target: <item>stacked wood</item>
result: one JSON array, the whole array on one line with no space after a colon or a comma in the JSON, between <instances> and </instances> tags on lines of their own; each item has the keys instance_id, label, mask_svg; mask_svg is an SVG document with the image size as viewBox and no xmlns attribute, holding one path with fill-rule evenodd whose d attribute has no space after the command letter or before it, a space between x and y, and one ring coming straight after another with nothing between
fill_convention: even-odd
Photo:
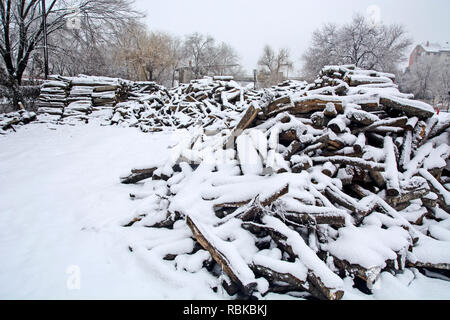
<instances>
[{"instance_id":1,"label":"stacked wood","mask_svg":"<svg viewBox=\"0 0 450 320\"><path fill-rule=\"evenodd\" d=\"M119 86L115 85L107 85L105 86L99 86L94 88L91 97L92 97L92 101L94 106L108 106L112 107L115 103L117 103L118 98L116 92Z\"/></svg>"},{"instance_id":2,"label":"stacked wood","mask_svg":"<svg viewBox=\"0 0 450 320\"><path fill-rule=\"evenodd\" d=\"M39 112L53 115L57 115L65 117L85 115L90 114L94 109L111 108L123 99L127 99L129 91L131 90L132 82L116 78L100 77L81 75L74 77L66 77L53 75L49 81L44 81L41 87L41 93L38 100Z\"/></svg>"},{"instance_id":3,"label":"stacked wood","mask_svg":"<svg viewBox=\"0 0 450 320\"><path fill-rule=\"evenodd\" d=\"M116 93L120 85L119 79L103 77L97 77L80 75L71 79L71 88L68 100L70 103L67 108L68 115L73 115L78 113L85 114L92 112L93 107L112 107L116 104L118 99Z\"/></svg>"},{"instance_id":4,"label":"stacked wood","mask_svg":"<svg viewBox=\"0 0 450 320\"><path fill-rule=\"evenodd\" d=\"M92 112L92 104L90 100L77 100L69 103L64 109L63 116L65 117L69 116L84 115L88 114Z\"/></svg>"},{"instance_id":5,"label":"stacked wood","mask_svg":"<svg viewBox=\"0 0 450 320\"><path fill-rule=\"evenodd\" d=\"M131 174L122 178L123 183L139 183L151 186L149 193L141 196L145 209L123 225L137 227L167 228L169 233L195 241L199 247L175 256L174 261L188 259L200 250L212 258L205 268L220 277L214 270L221 270L226 276L223 287L231 295L260 297L270 292L304 291L319 299L340 299L345 293L343 278L348 276L365 282L370 290L383 271L398 273L409 267L449 270L450 262L449 222L450 218L449 157L450 117L435 117L430 106L411 99L410 95L400 93L393 82L394 75L347 66L329 66L322 70L318 79L312 84L286 82L242 100L244 108L230 130L211 135L206 124L174 147L171 157L164 165L132 170ZM211 80L190 83L178 91L178 98L189 99L201 109L208 105L206 96L215 99L218 90L231 96L234 91ZM233 113L238 110L225 103L226 98L222 103L222 111ZM216 88L206 93L198 88L199 83ZM170 104L161 106L159 110L167 110ZM192 232L188 235L182 234L187 228ZM191 127L196 122L186 121ZM153 113L156 120L160 113Z\"/></svg>"},{"instance_id":6,"label":"stacked wood","mask_svg":"<svg viewBox=\"0 0 450 320\"><path fill-rule=\"evenodd\" d=\"M42 85L40 95L37 100L38 112L40 114L44 113L54 115L62 115L65 107L67 103L67 98L69 91L70 83L64 79L57 76L52 76L50 81L45 81Z\"/></svg>"}]
</instances>

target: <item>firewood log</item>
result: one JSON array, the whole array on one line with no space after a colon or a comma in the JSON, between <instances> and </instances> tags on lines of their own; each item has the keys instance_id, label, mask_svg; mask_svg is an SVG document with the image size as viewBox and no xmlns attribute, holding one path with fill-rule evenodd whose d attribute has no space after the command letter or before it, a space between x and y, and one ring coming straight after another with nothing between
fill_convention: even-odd
<instances>
[{"instance_id":1,"label":"firewood log","mask_svg":"<svg viewBox=\"0 0 450 320\"><path fill-rule=\"evenodd\" d=\"M192 217L188 216L186 218L186 222L193 234L195 238L202 247L209 252L215 261L221 266L223 270L230 278L242 291L246 295L251 295L256 287L256 282L252 281L254 277L253 273L237 253L230 256L223 251L228 249L225 244L221 243L219 239L211 233L202 225ZM220 244L221 248L216 247Z\"/></svg>"},{"instance_id":2,"label":"firewood log","mask_svg":"<svg viewBox=\"0 0 450 320\"><path fill-rule=\"evenodd\" d=\"M131 184L136 183L145 179L152 177L154 172L157 168L155 167L153 168L133 169L131 170L131 174L127 176L123 177L121 177L121 183L126 184Z\"/></svg>"}]
</instances>

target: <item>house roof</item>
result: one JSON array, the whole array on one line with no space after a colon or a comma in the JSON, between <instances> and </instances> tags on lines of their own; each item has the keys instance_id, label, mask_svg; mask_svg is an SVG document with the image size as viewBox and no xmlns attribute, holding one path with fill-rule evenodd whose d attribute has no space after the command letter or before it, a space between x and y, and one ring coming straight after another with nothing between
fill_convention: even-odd
<instances>
[{"instance_id":1,"label":"house roof","mask_svg":"<svg viewBox=\"0 0 450 320\"><path fill-rule=\"evenodd\" d=\"M446 45L442 45L438 43L431 43L427 42L425 43L421 43L420 45L426 52L430 52L434 53L450 51L450 46L447 41Z\"/></svg>"}]
</instances>

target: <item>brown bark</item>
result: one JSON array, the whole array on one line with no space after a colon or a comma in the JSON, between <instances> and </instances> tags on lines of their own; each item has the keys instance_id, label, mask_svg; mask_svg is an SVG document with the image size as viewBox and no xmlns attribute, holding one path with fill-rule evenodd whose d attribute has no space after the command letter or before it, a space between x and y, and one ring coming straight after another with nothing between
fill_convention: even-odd
<instances>
[{"instance_id":1,"label":"brown bark","mask_svg":"<svg viewBox=\"0 0 450 320\"><path fill-rule=\"evenodd\" d=\"M229 259L226 255L216 248L214 246L208 236L202 233L196 223L188 215L186 218L186 222L193 234L195 238L202 247L209 252L215 261L221 266L224 271L230 278L242 291L246 295L251 295L256 287L256 283L254 282L248 283L244 280L240 278L239 274L236 272L231 264Z\"/></svg>"},{"instance_id":2,"label":"brown bark","mask_svg":"<svg viewBox=\"0 0 450 320\"><path fill-rule=\"evenodd\" d=\"M260 110L255 108L252 104L248 109L247 109L239 122L235 127L231 133L230 137L225 141L224 147L227 149L234 146L235 139L241 134L243 130L250 126Z\"/></svg>"},{"instance_id":3,"label":"brown bark","mask_svg":"<svg viewBox=\"0 0 450 320\"><path fill-rule=\"evenodd\" d=\"M152 177L154 172L157 168L155 167L153 168L133 169L131 170L131 174L125 177L121 177L121 183L126 184L133 184L145 179Z\"/></svg>"}]
</instances>

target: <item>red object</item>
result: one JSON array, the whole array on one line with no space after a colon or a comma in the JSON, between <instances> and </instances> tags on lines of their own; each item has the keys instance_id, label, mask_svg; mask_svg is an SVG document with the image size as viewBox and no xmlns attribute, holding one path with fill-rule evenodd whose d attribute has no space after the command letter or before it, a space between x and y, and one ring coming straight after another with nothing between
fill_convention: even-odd
<instances>
[{"instance_id":1,"label":"red object","mask_svg":"<svg viewBox=\"0 0 450 320\"><path fill-rule=\"evenodd\" d=\"M437 115L439 115L439 112L440 110L441 109L437 108Z\"/></svg>"}]
</instances>

